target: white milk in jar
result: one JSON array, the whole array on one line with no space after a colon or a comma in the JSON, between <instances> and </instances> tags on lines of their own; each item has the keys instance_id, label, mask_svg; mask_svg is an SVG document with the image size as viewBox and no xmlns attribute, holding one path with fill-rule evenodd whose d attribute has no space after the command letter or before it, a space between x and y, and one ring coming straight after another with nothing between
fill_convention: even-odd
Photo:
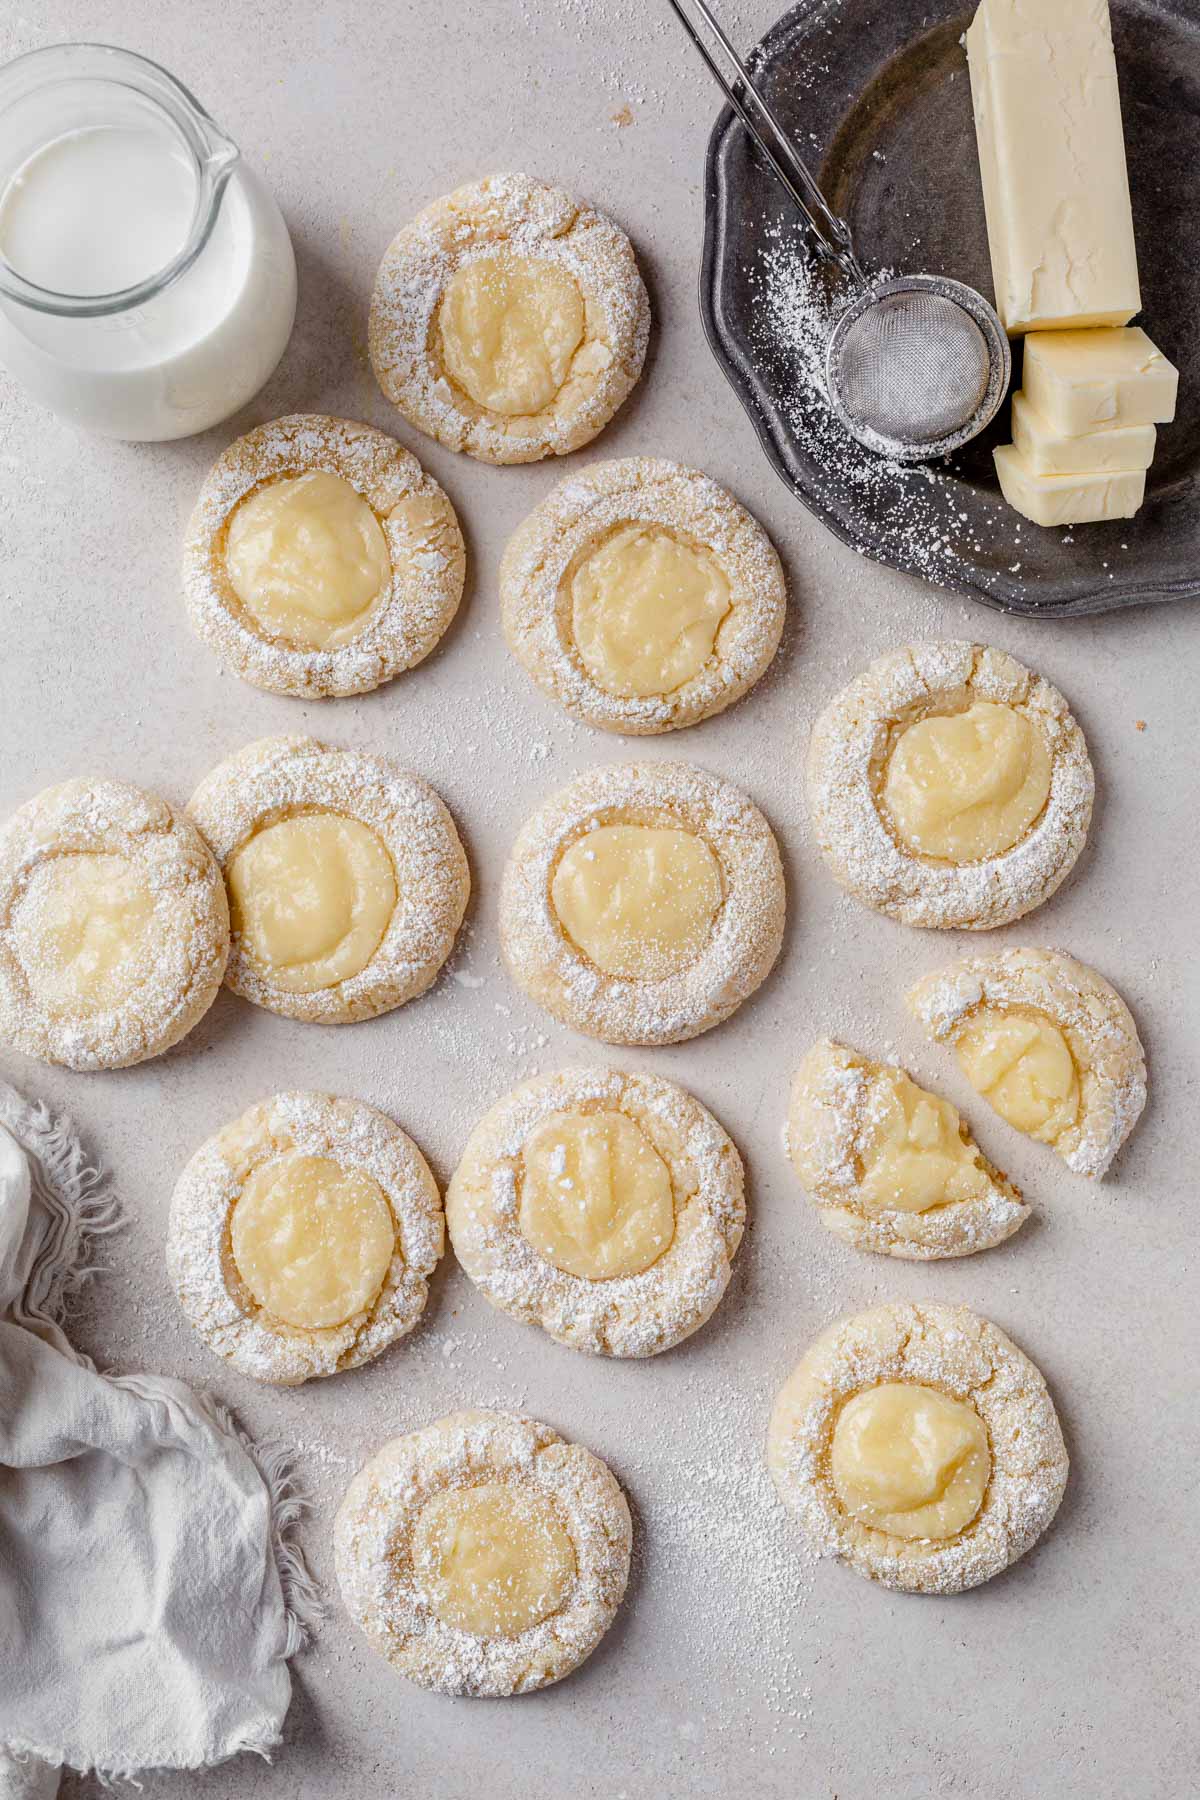
<instances>
[{"instance_id":1,"label":"white milk in jar","mask_svg":"<svg viewBox=\"0 0 1200 1800\"><path fill-rule=\"evenodd\" d=\"M268 378L288 341L295 311L295 265L286 227L270 193L187 91L156 65L122 51L78 44L33 53L0 70L0 360L40 401L83 428L129 439L165 439L203 430L242 406Z\"/></svg>"}]
</instances>

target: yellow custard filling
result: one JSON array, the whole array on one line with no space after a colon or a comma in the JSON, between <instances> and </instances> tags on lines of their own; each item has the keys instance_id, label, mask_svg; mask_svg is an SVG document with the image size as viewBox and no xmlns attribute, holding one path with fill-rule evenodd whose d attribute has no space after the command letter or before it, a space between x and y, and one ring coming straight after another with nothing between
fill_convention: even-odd
<instances>
[{"instance_id":1,"label":"yellow custard filling","mask_svg":"<svg viewBox=\"0 0 1200 1800\"><path fill-rule=\"evenodd\" d=\"M508 251L460 264L446 284L437 315L436 339L443 366L454 383L479 407L508 418L536 414L551 404L568 376L573 358L584 338L586 318L583 295L571 275L556 262L521 257Z\"/></svg>"},{"instance_id":2,"label":"yellow custard filling","mask_svg":"<svg viewBox=\"0 0 1200 1800\"><path fill-rule=\"evenodd\" d=\"M615 825L595 828L573 844L560 861L551 885L552 906L567 936L598 968L615 977L633 980L662 980L688 967L703 950L722 900L720 868L714 855L702 838L687 830L636 825Z\"/></svg>"},{"instance_id":3,"label":"yellow custard filling","mask_svg":"<svg viewBox=\"0 0 1200 1800\"><path fill-rule=\"evenodd\" d=\"M136 866L121 854L73 852L52 857L35 867L13 911L13 942L32 995L50 1018L85 1017L120 1007L153 972L156 944L154 896Z\"/></svg>"},{"instance_id":4,"label":"yellow custard filling","mask_svg":"<svg viewBox=\"0 0 1200 1800\"><path fill-rule=\"evenodd\" d=\"M888 1210L919 1213L951 1203L970 1200L988 1192L989 1183L977 1149L962 1138L960 1115L951 1103L922 1089L898 1068L882 1067L873 1074L858 1146L861 1168L858 1196L863 1210L872 1213Z\"/></svg>"},{"instance_id":5,"label":"yellow custard filling","mask_svg":"<svg viewBox=\"0 0 1200 1800\"><path fill-rule=\"evenodd\" d=\"M913 852L957 864L975 862L1003 854L1020 841L1041 813L1050 793L1052 763L1043 735L1025 716L1005 704L975 701L962 712L932 715L915 721L900 733L885 767L881 799L901 842Z\"/></svg>"},{"instance_id":6,"label":"yellow custard filling","mask_svg":"<svg viewBox=\"0 0 1200 1800\"><path fill-rule=\"evenodd\" d=\"M351 978L367 966L385 935L398 899L393 863L380 837L363 822L330 812L313 812L282 819L255 833L227 859L226 871L233 931L240 936L243 953L275 986L290 992L312 992Z\"/></svg>"},{"instance_id":7,"label":"yellow custard filling","mask_svg":"<svg viewBox=\"0 0 1200 1800\"><path fill-rule=\"evenodd\" d=\"M273 1157L252 1170L233 1209L230 1224L230 1244L237 1271L259 1305L276 1318L296 1328L318 1329L338 1326L365 1310L377 1297L396 1249L395 1225L390 1206L378 1184L364 1172L344 1168L331 1159L292 1152Z\"/></svg>"},{"instance_id":8,"label":"yellow custard filling","mask_svg":"<svg viewBox=\"0 0 1200 1800\"><path fill-rule=\"evenodd\" d=\"M631 522L621 526L583 557L568 578L572 635L585 668L599 687L613 696L641 698L669 694L694 678L712 655L720 625L731 607L729 581L713 553L701 545L686 543L665 527Z\"/></svg>"},{"instance_id":9,"label":"yellow custard filling","mask_svg":"<svg viewBox=\"0 0 1200 1800\"><path fill-rule=\"evenodd\" d=\"M392 578L392 565L384 533L371 507L347 481L332 473L316 470L272 481L239 505L230 518L225 541L225 561L230 582L243 608L265 635L304 650L332 651L358 636L369 622Z\"/></svg>"},{"instance_id":10,"label":"yellow custard filling","mask_svg":"<svg viewBox=\"0 0 1200 1800\"><path fill-rule=\"evenodd\" d=\"M446 1489L427 1502L416 1521L412 1541L413 1566L426 1603L441 1623L478 1636L512 1638L535 1626L561 1610L577 1575L574 1545L549 1494L496 1482L473 1487Z\"/></svg>"},{"instance_id":11,"label":"yellow custard filling","mask_svg":"<svg viewBox=\"0 0 1200 1800\"><path fill-rule=\"evenodd\" d=\"M673 1193L669 1170L642 1129L623 1113L607 1112L557 1112L542 1122L524 1143L519 1208L520 1231L535 1249L561 1271L589 1280L606 1280L639 1274L654 1264L670 1245L675 1230Z\"/></svg>"},{"instance_id":12,"label":"yellow custard filling","mask_svg":"<svg viewBox=\"0 0 1200 1800\"><path fill-rule=\"evenodd\" d=\"M856 1393L841 1409L833 1435L831 1469L834 1488L845 1512L865 1525L904 1539L946 1540L961 1533L978 1515L990 1477L991 1457L986 1427L973 1406L918 1383L890 1382Z\"/></svg>"},{"instance_id":13,"label":"yellow custard filling","mask_svg":"<svg viewBox=\"0 0 1200 1800\"><path fill-rule=\"evenodd\" d=\"M993 1007L982 1007L972 1014L954 1041L957 1057L967 1079L1011 1125L1039 1140L1052 1144L1077 1121L1080 1103L1080 1084L1074 1060L1062 1031L1047 1016L1035 1013L1016 1013Z\"/></svg>"}]
</instances>

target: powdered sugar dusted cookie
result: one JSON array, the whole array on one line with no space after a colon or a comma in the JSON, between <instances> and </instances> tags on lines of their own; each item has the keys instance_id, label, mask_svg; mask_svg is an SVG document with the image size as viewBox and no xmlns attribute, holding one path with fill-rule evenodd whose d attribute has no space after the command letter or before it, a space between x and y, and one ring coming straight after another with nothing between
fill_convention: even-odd
<instances>
[{"instance_id":1,"label":"powdered sugar dusted cookie","mask_svg":"<svg viewBox=\"0 0 1200 1800\"><path fill-rule=\"evenodd\" d=\"M909 1260L927 1260L972 1254L1002 1242L1023 1224L1031 1212L1015 1186L985 1159L953 1104L917 1086L901 1068L872 1061L838 1043L823 1039L806 1055L794 1080L787 1124L787 1144L793 1166L827 1228L856 1247Z\"/></svg>"},{"instance_id":2,"label":"powdered sugar dusted cookie","mask_svg":"<svg viewBox=\"0 0 1200 1800\"><path fill-rule=\"evenodd\" d=\"M641 372L648 340L649 302L628 238L611 220L557 188L520 173L488 177L433 202L396 236L385 254L376 279L370 314L369 343L372 366L384 394L416 426L448 446L492 463L522 463L575 450L595 437L626 398Z\"/></svg>"},{"instance_id":3,"label":"powdered sugar dusted cookie","mask_svg":"<svg viewBox=\"0 0 1200 1800\"><path fill-rule=\"evenodd\" d=\"M246 681L273 692L315 698L363 694L417 664L430 653L455 615L464 586L465 552L455 512L441 487L399 443L368 426L326 416L298 414L260 426L226 448L208 475L188 526L183 576L189 615L195 631Z\"/></svg>"},{"instance_id":4,"label":"powdered sugar dusted cookie","mask_svg":"<svg viewBox=\"0 0 1200 1800\"><path fill-rule=\"evenodd\" d=\"M807 764L810 811L817 841L836 878L863 902L912 926L985 930L1010 922L1047 900L1069 873L1085 842L1092 807L1094 776L1083 736L1058 689L1001 651L965 642L921 643L880 658L831 702L814 726Z\"/></svg>"},{"instance_id":5,"label":"powdered sugar dusted cookie","mask_svg":"<svg viewBox=\"0 0 1200 1800\"><path fill-rule=\"evenodd\" d=\"M546 802L521 830L505 871L500 896L501 945L516 984L564 1023L611 1043L654 1044L681 1042L719 1023L757 988L775 961L782 939L785 902L783 874L775 838L759 809L733 785L681 762L613 765L588 772Z\"/></svg>"},{"instance_id":6,"label":"powdered sugar dusted cookie","mask_svg":"<svg viewBox=\"0 0 1200 1800\"><path fill-rule=\"evenodd\" d=\"M158 1055L181 1039L207 1011L220 988L229 950L229 915L219 869L194 826L163 799L122 780L78 779L45 789L19 809L0 830L0 1036L25 1054L80 1070L122 1067Z\"/></svg>"},{"instance_id":7,"label":"powdered sugar dusted cookie","mask_svg":"<svg viewBox=\"0 0 1200 1800\"><path fill-rule=\"evenodd\" d=\"M184 1311L209 1348L246 1376L292 1386L366 1363L414 1328L426 1305L428 1280L444 1248L443 1214L437 1186L420 1150L391 1119L362 1102L316 1093L283 1093L254 1106L202 1145L185 1167L172 1198L167 1244L167 1267Z\"/></svg>"},{"instance_id":8,"label":"powdered sugar dusted cookie","mask_svg":"<svg viewBox=\"0 0 1200 1800\"><path fill-rule=\"evenodd\" d=\"M509 646L535 681L573 716L603 729L635 736L685 727L722 710L743 695L765 671L778 646L786 607L786 588L779 558L762 528L736 500L707 476L663 459L636 457L597 464L562 481L520 527L506 549L500 576L502 619Z\"/></svg>"},{"instance_id":9,"label":"powdered sugar dusted cookie","mask_svg":"<svg viewBox=\"0 0 1200 1800\"><path fill-rule=\"evenodd\" d=\"M781 1390L772 1413L767 1448L769 1467L783 1501L793 1510L817 1554L839 1556L856 1572L903 1592L945 1594L959 1593L992 1578L1024 1554L1050 1525L1065 1490L1069 1464L1057 1415L1043 1378L1026 1356L993 1324L962 1307L896 1303L840 1320L816 1340Z\"/></svg>"},{"instance_id":10,"label":"powdered sugar dusted cookie","mask_svg":"<svg viewBox=\"0 0 1200 1800\"><path fill-rule=\"evenodd\" d=\"M425 1688L448 1694L497 1697L533 1691L567 1676L592 1653L610 1624L628 1583L632 1538L629 1509L619 1486L603 1462L581 1446L566 1442L548 1426L518 1415L474 1410L459 1412L385 1444L352 1479L334 1524L336 1570L347 1609L375 1649L400 1673Z\"/></svg>"},{"instance_id":11,"label":"powdered sugar dusted cookie","mask_svg":"<svg viewBox=\"0 0 1200 1800\"><path fill-rule=\"evenodd\" d=\"M649 1356L670 1347L697 1330L713 1312L725 1291L745 1222L744 1171L734 1144L711 1114L683 1089L661 1077L599 1069L565 1071L526 1082L495 1105L474 1130L447 1193L447 1222L458 1261L493 1304L575 1348L616 1356Z\"/></svg>"},{"instance_id":12,"label":"powdered sugar dusted cookie","mask_svg":"<svg viewBox=\"0 0 1200 1800\"><path fill-rule=\"evenodd\" d=\"M429 988L449 954L466 907L471 882L466 859L451 816L432 788L382 755L332 748L312 738L285 736L258 740L217 766L198 788L187 808L221 865L229 893L232 941L226 984L253 1003L290 1017L335 1025L370 1018L403 1004Z\"/></svg>"},{"instance_id":13,"label":"powdered sugar dusted cookie","mask_svg":"<svg viewBox=\"0 0 1200 1800\"><path fill-rule=\"evenodd\" d=\"M1141 1115L1146 1096L1146 1063L1135 1023L1121 997L1095 970L1060 952L1037 948L1012 948L989 956L971 957L923 979L908 995L909 1008L933 1038L953 1046L965 1075L1009 1124L1054 1148L1073 1171L1095 1177L1102 1176Z\"/></svg>"}]
</instances>

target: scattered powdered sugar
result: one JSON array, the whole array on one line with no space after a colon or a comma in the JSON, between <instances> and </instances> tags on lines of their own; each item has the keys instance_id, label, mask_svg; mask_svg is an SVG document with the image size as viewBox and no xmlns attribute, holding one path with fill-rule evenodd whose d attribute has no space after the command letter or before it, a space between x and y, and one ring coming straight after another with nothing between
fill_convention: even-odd
<instances>
[{"instance_id":1,"label":"scattered powdered sugar","mask_svg":"<svg viewBox=\"0 0 1200 1800\"><path fill-rule=\"evenodd\" d=\"M801 1624L817 1625L810 1598L820 1554L784 1508L769 1475L760 1432L746 1429L751 1401L744 1378L729 1379L707 1368L686 1384L689 1429L686 1449L664 1482L662 1454L644 1462L625 1456L639 1513L633 1553L644 1589L640 1604L673 1614L705 1728L746 1737L748 1712L763 1704L769 1721L755 1733L771 1755L775 1736L786 1741L804 1736L813 1650L798 1647ZM680 1594L690 1597L681 1609Z\"/></svg>"},{"instance_id":2,"label":"scattered powdered sugar","mask_svg":"<svg viewBox=\"0 0 1200 1800\"><path fill-rule=\"evenodd\" d=\"M716 90L700 59L690 52L681 27L667 6L646 5L646 0L540 0L520 0L524 31L532 37L545 29L548 2L559 29L597 47L597 53L585 59L588 92L602 84L623 101L677 112L681 86L704 100L716 100ZM738 5L722 0L720 15L724 27L735 39L744 42L749 33ZM665 51L670 83L660 88L647 78L649 70L662 66ZM610 116L617 126L631 122L618 112Z\"/></svg>"},{"instance_id":3,"label":"scattered powdered sugar","mask_svg":"<svg viewBox=\"0 0 1200 1800\"><path fill-rule=\"evenodd\" d=\"M298 1458L316 1465L324 1471L340 1473L349 1471L352 1465L349 1457L325 1439L302 1439L293 1437L291 1446Z\"/></svg>"},{"instance_id":4,"label":"scattered powdered sugar","mask_svg":"<svg viewBox=\"0 0 1200 1800\"><path fill-rule=\"evenodd\" d=\"M834 322L845 300L830 289L822 267L803 247L795 222L765 226L769 242L749 272L759 298L753 331L754 347L772 369L772 399L806 456L819 464L829 481L847 494L859 523L839 517L853 548L866 555L879 555L881 540L888 544L888 559L933 582L955 586L971 573L965 554L985 551L983 540L970 535L969 514L954 501L955 482L932 465L904 464L861 446L839 422L828 396L824 361ZM892 271L879 270L878 279L887 279Z\"/></svg>"}]
</instances>

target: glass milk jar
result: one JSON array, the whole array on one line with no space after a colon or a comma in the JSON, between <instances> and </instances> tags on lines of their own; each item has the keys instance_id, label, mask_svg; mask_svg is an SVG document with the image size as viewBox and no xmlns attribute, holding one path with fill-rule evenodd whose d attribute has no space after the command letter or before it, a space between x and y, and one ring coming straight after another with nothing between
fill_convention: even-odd
<instances>
[{"instance_id":1,"label":"glass milk jar","mask_svg":"<svg viewBox=\"0 0 1200 1800\"><path fill-rule=\"evenodd\" d=\"M21 57L0 69L0 361L35 398L78 427L123 439L162 440L202 431L238 409L263 385L282 356L295 318L295 261L286 226L270 192L192 95L163 68L135 54L99 44L56 45Z\"/></svg>"}]
</instances>

